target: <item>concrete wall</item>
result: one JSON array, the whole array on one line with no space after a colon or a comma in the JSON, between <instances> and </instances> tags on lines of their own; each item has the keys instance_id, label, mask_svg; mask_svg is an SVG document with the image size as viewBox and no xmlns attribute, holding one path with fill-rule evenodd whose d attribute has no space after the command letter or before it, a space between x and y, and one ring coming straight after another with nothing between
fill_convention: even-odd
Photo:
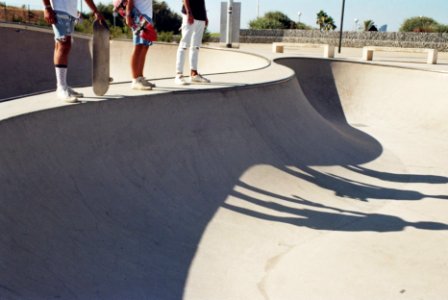
<instances>
[{"instance_id":1,"label":"concrete wall","mask_svg":"<svg viewBox=\"0 0 448 300\"><path fill-rule=\"evenodd\" d=\"M343 32L343 46L347 47L380 46L406 47L419 48L434 48L440 51L448 51L448 33L410 33L388 32ZM260 43L283 42L313 43L317 43L338 45L339 39L339 32L321 32L317 30L240 30L240 43Z\"/></svg>"},{"instance_id":2,"label":"concrete wall","mask_svg":"<svg viewBox=\"0 0 448 300\"><path fill-rule=\"evenodd\" d=\"M25 26L21 25L2 25L0 28L0 57L2 57L0 71L0 99L42 91L55 89L55 72L53 64L54 36L51 30ZM70 71L68 74L68 80L72 86L85 86L90 84L91 80L91 59L89 43L91 38L75 35L69 62Z\"/></svg>"}]
</instances>

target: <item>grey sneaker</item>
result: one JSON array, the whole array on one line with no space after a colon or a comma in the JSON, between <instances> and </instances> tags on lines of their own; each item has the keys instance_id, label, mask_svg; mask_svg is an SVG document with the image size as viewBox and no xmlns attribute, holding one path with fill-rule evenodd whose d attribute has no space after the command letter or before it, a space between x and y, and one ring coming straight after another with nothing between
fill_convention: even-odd
<instances>
[{"instance_id":1,"label":"grey sneaker","mask_svg":"<svg viewBox=\"0 0 448 300\"><path fill-rule=\"evenodd\" d=\"M69 87L67 88L69 93L69 94L78 98L80 98L84 97L83 93L78 92L73 89L74 88Z\"/></svg>"},{"instance_id":2,"label":"grey sneaker","mask_svg":"<svg viewBox=\"0 0 448 300\"><path fill-rule=\"evenodd\" d=\"M196 74L198 75L191 76L191 83L202 84L210 83L211 81L208 79L204 77L200 74Z\"/></svg>"},{"instance_id":3,"label":"grey sneaker","mask_svg":"<svg viewBox=\"0 0 448 300\"><path fill-rule=\"evenodd\" d=\"M132 81L132 89L137 90L152 90L152 86L142 77L139 77Z\"/></svg>"},{"instance_id":4,"label":"grey sneaker","mask_svg":"<svg viewBox=\"0 0 448 300\"><path fill-rule=\"evenodd\" d=\"M175 81L174 79L175 84L180 85L187 85L187 83L184 76L180 74L178 74L177 76L176 74Z\"/></svg>"},{"instance_id":5,"label":"grey sneaker","mask_svg":"<svg viewBox=\"0 0 448 300\"><path fill-rule=\"evenodd\" d=\"M153 83L148 81L145 77L142 77L145 82L146 80L146 83L150 86L152 87L150 88L155 88L156 86L157 85Z\"/></svg>"},{"instance_id":6,"label":"grey sneaker","mask_svg":"<svg viewBox=\"0 0 448 300\"><path fill-rule=\"evenodd\" d=\"M74 103L78 102L78 100L76 96L70 93L69 89L67 88L58 88L56 92L57 94L58 99L68 103Z\"/></svg>"}]
</instances>

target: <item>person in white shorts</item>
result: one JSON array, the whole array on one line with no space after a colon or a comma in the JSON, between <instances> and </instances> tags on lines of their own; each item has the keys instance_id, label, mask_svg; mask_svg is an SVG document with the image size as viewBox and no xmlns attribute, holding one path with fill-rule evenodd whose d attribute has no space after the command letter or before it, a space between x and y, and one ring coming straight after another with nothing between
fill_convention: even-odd
<instances>
[{"instance_id":1,"label":"person in white shorts","mask_svg":"<svg viewBox=\"0 0 448 300\"><path fill-rule=\"evenodd\" d=\"M146 79L143 75L147 52L153 41L146 40L137 34L133 34L133 40L134 48L131 57L131 66L132 78L131 88L137 90L150 90L156 85L146 80ZM153 6L152 0L128 0L126 8L126 23L129 27L134 28L134 24L138 24L141 16L142 17L152 24Z\"/></svg>"},{"instance_id":2,"label":"person in white shorts","mask_svg":"<svg viewBox=\"0 0 448 300\"><path fill-rule=\"evenodd\" d=\"M183 5L182 10L183 18L181 30L182 36L177 52L175 83L181 85L187 84L183 72L186 51L189 46L190 48L189 58L191 71L190 74L190 83L210 83L210 80L198 73L198 60L199 52L205 28L208 26L208 19L205 4L205 0L183 0Z\"/></svg>"},{"instance_id":3,"label":"person in white shorts","mask_svg":"<svg viewBox=\"0 0 448 300\"><path fill-rule=\"evenodd\" d=\"M55 44L53 60L55 68L57 83L57 97L66 102L72 103L77 102L78 97L83 97L83 94L74 91L67 83L67 75L68 61L72 43L72 38L71 36L74 31L75 22L78 15L77 7L78 1L76 0L43 0L44 7L44 17L47 22L52 25L55 36ZM85 0L85 1L94 13L96 19L105 22L103 17L92 0Z\"/></svg>"}]
</instances>

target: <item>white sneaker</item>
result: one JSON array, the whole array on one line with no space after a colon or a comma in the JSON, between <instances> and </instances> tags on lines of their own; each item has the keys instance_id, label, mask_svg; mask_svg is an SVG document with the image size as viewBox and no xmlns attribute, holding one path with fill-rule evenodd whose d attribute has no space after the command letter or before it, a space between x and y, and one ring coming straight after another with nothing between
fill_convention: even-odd
<instances>
[{"instance_id":1,"label":"white sneaker","mask_svg":"<svg viewBox=\"0 0 448 300\"><path fill-rule=\"evenodd\" d=\"M142 77L139 77L133 80L131 85L133 90L152 90L152 86Z\"/></svg>"},{"instance_id":2,"label":"white sneaker","mask_svg":"<svg viewBox=\"0 0 448 300\"><path fill-rule=\"evenodd\" d=\"M184 76L180 74L178 74L177 76L176 74L175 81L174 79L175 84L180 85L187 85L187 83Z\"/></svg>"},{"instance_id":3,"label":"white sneaker","mask_svg":"<svg viewBox=\"0 0 448 300\"><path fill-rule=\"evenodd\" d=\"M200 74L195 74L197 75L191 76L191 80L190 78L191 83L202 84L208 83L212 82L208 79L204 77Z\"/></svg>"},{"instance_id":4,"label":"white sneaker","mask_svg":"<svg viewBox=\"0 0 448 300\"><path fill-rule=\"evenodd\" d=\"M69 94L78 98L80 98L84 97L83 93L78 92L73 89L74 88L69 87L67 88L69 93Z\"/></svg>"},{"instance_id":5,"label":"white sneaker","mask_svg":"<svg viewBox=\"0 0 448 300\"><path fill-rule=\"evenodd\" d=\"M67 88L58 88L56 92L57 94L58 99L68 103L74 103L78 102L78 100L76 96L70 93L69 89Z\"/></svg>"}]
</instances>

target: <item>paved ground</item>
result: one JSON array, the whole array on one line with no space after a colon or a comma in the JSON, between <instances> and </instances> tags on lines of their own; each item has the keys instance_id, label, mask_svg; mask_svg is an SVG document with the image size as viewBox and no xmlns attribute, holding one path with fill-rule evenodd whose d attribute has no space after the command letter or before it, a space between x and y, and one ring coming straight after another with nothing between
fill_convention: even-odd
<instances>
[{"instance_id":1,"label":"paved ground","mask_svg":"<svg viewBox=\"0 0 448 300\"><path fill-rule=\"evenodd\" d=\"M67 105L60 104L51 92L0 103L0 285L0 299L381 299L444 299L447 294L448 260L446 256L448 245L448 126L446 121L448 92L445 57L437 67L412 62L413 69L358 63L353 49L342 49L348 55L338 60L315 59L319 53L300 55L289 53L278 56L275 62L241 53L204 50L201 59L214 84L206 86L175 87L171 78L157 80L156 92L130 92L128 83L113 84L105 97L94 97L90 87L81 88L87 96L83 104ZM174 50L156 46L150 54L172 64ZM267 46L241 45L241 49L273 58ZM389 56L381 63L407 65L410 58ZM114 51L126 54L126 45L119 44ZM114 78L126 77L116 65ZM161 63L157 70L161 73L167 66ZM219 68L232 61L233 68ZM222 57L222 64L214 65L217 57ZM422 69L436 68L437 72Z\"/></svg>"}]
</instances>

